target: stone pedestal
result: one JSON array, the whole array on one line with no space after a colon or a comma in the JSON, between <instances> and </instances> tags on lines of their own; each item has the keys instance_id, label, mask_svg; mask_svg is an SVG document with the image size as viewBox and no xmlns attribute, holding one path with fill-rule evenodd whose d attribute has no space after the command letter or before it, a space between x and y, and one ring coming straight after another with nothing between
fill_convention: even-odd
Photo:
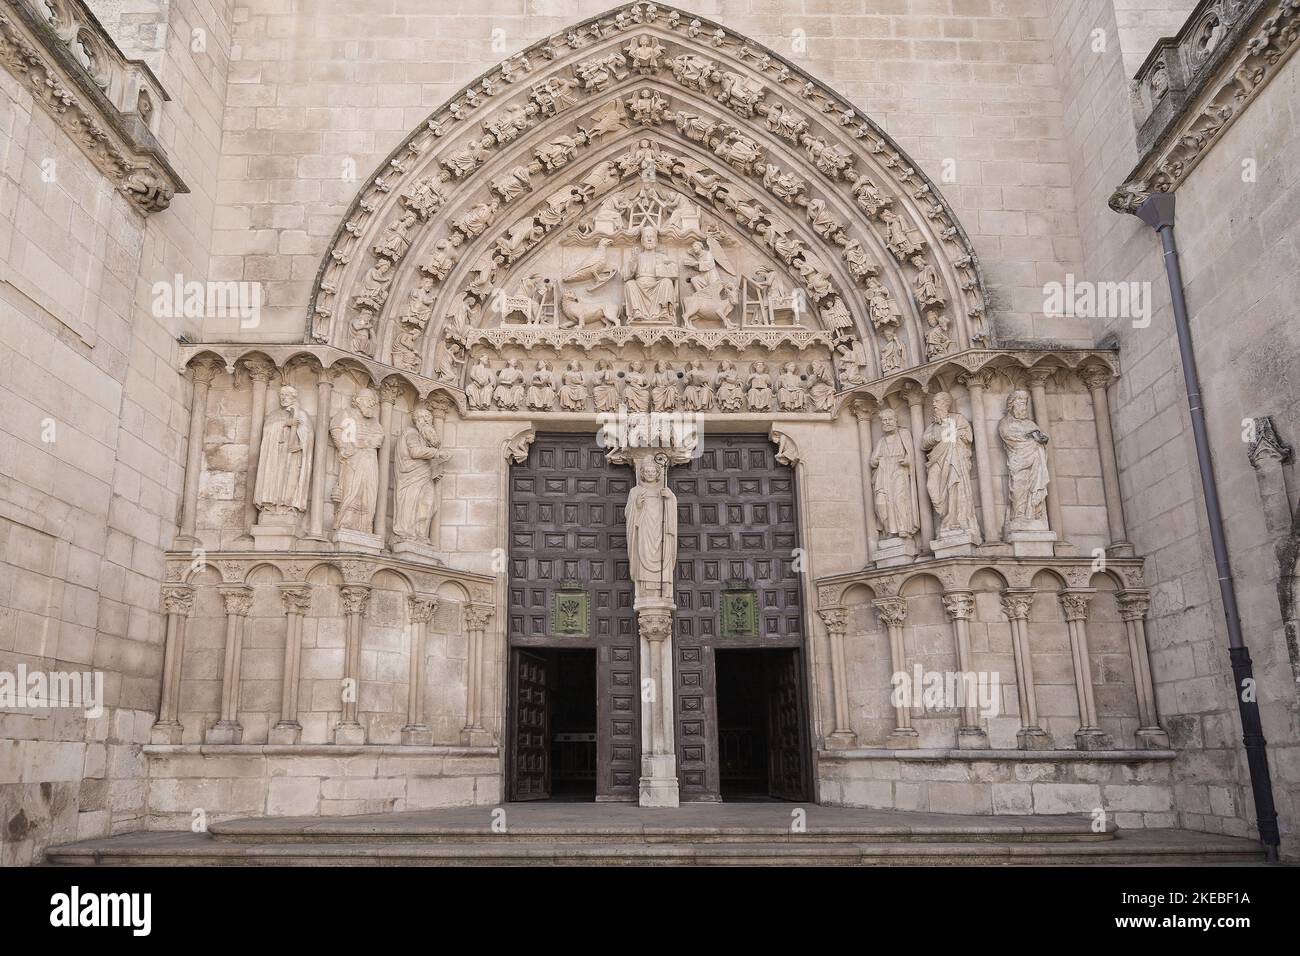
<instances>
[{"instance_id":1,"label":"stone pedestal","mask_svg":"<svg viewBox=\"0 0 1300 956\"><path fill-rule=\"evenodd\" d=\"M855 748L858 744L856 735L849 731L836 731L826 736L824 742L824 748L829 750L840 749L850 749Z\"/></svg>"},{"instance_id":2,"label":"stone pedestal","mask_svg":"<svg viewBox=\"0 0 1300 956\"><path fill-rule=\"evenodd\" d=\"M886 737L885 746L890 749L915 749L919 747L919 734L914 728L897 728Z\"/></svg>"},{"instance_id":3,"label":"stone pedestal","mask_svg":"<svg viewBox=\"0 0 1300 956\"><path fill-rule=\"evenodd\" d=\"M1053 749L1052 737L1040 728L1022 728L1017 734L1017 744L1019 750L1041 751Z\"/></svg>"},{"instance_id":4,"label":"stone pedestal","mask_svg":"<svg viewBox=\"0 0 1300 956\"><path fill-rule=\"evenodd\" d=\"M182 743L183 725L178 721L158 721L151 727L150 743L154 745L178 745Z\"/></svg>"},{"instance_id":5,"label":"stone pedestal","mask_svg":"<svg viewBox=\"0 0 1300 956\"><path fill-rule=\"evenodd\" d=\"M263 512L250 530L254 550L261 551L291 550L295 545L299 515L294 513L284 514L271 514Z\"/></svg>"},{"instance_id":6,"label":"stone pedestal","mask_svg":"<svg viewBox=\"0 0 1300 956\"><path fill-rule=\"evenodd\" d=\"M878 540L873 557L874 562L877 567L887 567L911 563L916 559L917 549L915 542L910 538L886 537Z\"/></svg>"},{"instance_id":7,"label":"stone pedestal","mask_svg":"<svg viewBox=\"0 0 1300 956\"><path fill-rule=\"evenodd\" d=\"M462 746L481 747L494 746L496 742L490 732L482 727L466 727L461 730L460 738Z\"/></svg>"},{"instance_id":8,"label":"stone pedestal","mask_svg":"<svg viewBox=\"0 0 1300 956\"><path fill-rule=\"evenodd\" d=\"M342 549L364 551L378 553L383 551L384 546L383 537L374 534L343 529L336 529L332 535L333 542Z\"/></svg>"},{"instance_id":9,"label":"stone pedestal","mask_svg":"<svg viewBox=\"0 0 1300 956\"><path fill-rule=\"evenodd\" d=\"M1006 540L1012 547L1012 552L1015 557L1050 557L1054 555L1057 536L1054 531L1045 530L1017 530L1007 531Z\"/></svg>"},{"instance_id":10,"label":"stone pedestal","mask_svg":"<svg viewBox=\"0 0 1300 956\"><path fill-rule=\"evenodd\" d=\"M977 727L962 727L958 729L957 746L959 750L979 750L990 749L989 739L986 732L982 729Z\"/></svg>"},{"instance_id":11,"label":"stone pedestal","mask_svg":"<svg viewBox=\"0 0 1300 956\"><path fill-rule=\"evenodd\" d=\"M1170 742L1167 732L1159 728L1142 728L1135 733L1135 740L1137 749L1148 750L1165 750L1170 749Z\"/></svg>"},{"instance_id":12,"label":"stone pedestal","mask_svg":"<svg viewBox=\"0 0 1300 956\"><path fill-rule=\"evenodd\" d=\"M297 745L301 740L302 726L298 723L281 721L272 727L268 734L268 743L276 745Z\"/></svg>"},{"instance_id":13,"label":"stone pedestal","mask_svg":"<svg viewBox=\"0 0 1300 956\"><path fill-rule=\"evenodd\" d=\"M936 559L966 556L974 555L975 542L973 535L968 531L941 533L937 539L930 542L931 549Z\"/></svg>"},{"instance_id":14,"label":"stone pedestal","mask_svg":"<svg viewBox=\"0 0 1300 956\"><path fill-rule=\"evenodd\" d=\"M210 744L238 744L242 742L243 726L235 721L220 720L209 729L204 742Z\"/></svg>"},{"instance_id":15,"label":"stone pedestal","mask_svg":"<svg viewBox=\"0 0 1300 956\"><path fill-rule=\"evenodd\" d=\"M1113 739L1100 728L1082 728L1075 732L1076 749L1083 751L1099 751L1113 749Z\"/></svg>"},{"instance_id":16,"label":"stone pedestal","mask_svg":"<svg viewBox=\"0 0 1300 956\"><path fill-rule=\"evenodd\" d=\"M441 566L445 563L437 557L437 552L430 543L411 538L393 539L390 548L392 553L423 563L432 564Z\"/></svg>"},{"instance_id":17,"label":"stone pedestal","mask_svg":"<svg viewBox=\"0 0 1300 956\"><path fill-rule=\"evenodd\" d=\"M364 745L366 742L365 729L357 722L341 721L334 726L333 738L334 744L345 745Z\"/></svg>"},{"instance_id":18,"label":"stone pedestal","mask_svg":"<svg viewBox=\"0 0 1300 956\"><path fill-rule=\"evenodd\" d=\"M401 744L407 746L429 746L433 744L433 734L432 729L424 725L409 725L402 728L401 733Z\"/></svg>"}]
</instances>

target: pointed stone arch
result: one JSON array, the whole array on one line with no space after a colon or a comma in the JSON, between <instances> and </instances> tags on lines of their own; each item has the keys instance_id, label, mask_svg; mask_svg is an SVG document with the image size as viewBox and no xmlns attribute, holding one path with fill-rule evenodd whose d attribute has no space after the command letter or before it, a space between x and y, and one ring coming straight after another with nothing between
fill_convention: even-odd
<instances>
[{"instance_id":1,"label":"pointed stone arch","mask_svg":"<svg viewBox=\"0 0 1300 956\"><path fill-rule=\"evenodd\" d=\"M472 353L539 347L558 358L571 345L583 351L666 344L676 356L728 352L838 356L840 390L988 342L983 281L969 241L938 190L879 128L819 82L777 54L717 24L662 5L631 4L585 21L508 59L471 83L404 140L358 193L323 258L309 308L307 342L330 344L457 388L466 387ZM595 298L582 305L601 329L558 329L562 278L554 274L548 322L505 323L511 291L563 243L582 243L603 203L646 187L699 206L701 223L691 241L728 238L745 253L732 283L743 320L750 287L764 310L764 292L744 267L771 269L800 309L804 328L711 329L695 334L679 326L688 275L675 280L677 303L673 328L605 328L611 304L626 321L628 304ZM625 282L635 226L630 221L610 241L620 248L618 282ZM726 312L727 276L700 271L713 298L715 318Z\"/></svg>"}]
</instances>

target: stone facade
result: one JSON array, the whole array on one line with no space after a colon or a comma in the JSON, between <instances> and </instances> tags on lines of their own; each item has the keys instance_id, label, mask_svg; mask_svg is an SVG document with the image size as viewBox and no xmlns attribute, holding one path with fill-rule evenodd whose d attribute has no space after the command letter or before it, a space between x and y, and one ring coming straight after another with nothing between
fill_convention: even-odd
<instances>
[{"instance_id":1,"label":"stone facade","mask_svg":"<svg viewBox=\"0 0 1300 956\"><path fill-rule=\"evenodd\" d=\"M1286 853L1296 852L1296 496L1289 465L1300 413L1284 387L1295 375L1295 104L1290 4L1243 4L1242 47L1266 16L1284 17L1267 74L1185 174L1139 151L1157 36L1176 34L1191 5L893 0L881 3L704 3L700 10L500 0L449 13L410 3L93 4L121 49L57 46L81 3L12 0L5 24L53 50L49 67L98 114L134 172L78 141L20 68L1 72L8 201L0 209L4 470L0 486L0 670L97 670L106 676L103 715L0 708L0 863L30 863L51 842L246 815L341 814L499 803L507 793L510 685L506 581L510 471L539 431L595 432L601 411L688 412L709 431L768 434L798 482L814 797L825 804L968 813L1106 812L1122 825L1251 833L1253 814L1157 240L1106 204L1119 185L1176 183L1183 262L1248 643L1254 654ZM891 700L891 675L913 671L999 674L996 708L931 707ZM1050 282L1145 281L1151 320L1053 313L1043 305ZM671 700L644 715L642 802L674 803ZM174 281L256 285L254 315L160 309L158 288ZM639 595L642 679L661 681L664 608ZM1149 85L1145 107L1130 94L1133 74Z\"/></svg>"}]
</instances>

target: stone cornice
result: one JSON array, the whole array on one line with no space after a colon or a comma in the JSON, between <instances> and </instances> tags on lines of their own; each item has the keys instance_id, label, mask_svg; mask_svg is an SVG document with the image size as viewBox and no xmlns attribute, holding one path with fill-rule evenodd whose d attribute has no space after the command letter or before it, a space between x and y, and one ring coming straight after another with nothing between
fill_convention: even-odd
<instances>
[{"instance_id":1,"label":"stone cornice","mask_svg":"<svg viewBox=\"0 0 1300 956\"><path fill-rule=\"evenodd\" d=\"M0 61L108 179L144 214L165 210L175 194L190 191L167 160L157 137L161 103L170 99L146 63L125 57L81 0L58 0L47 7L32 0L5 0L0 8Z\"/></svg>"},{"instance_id":2,"label":"stone cornice","mask_svg":"<svg viewBox=\"0 0 1300 956\"><path fill-rule=\"evenodd\" d=\"M1177 36L1160 40L1139 70L1132 88L1137 121L1140 160L1108 202L1116 212L1131 213L1153 192L1174 192L1206 153L1280 69L1300 43L1300 0L1202 0Z\"/></svg>"}]
</instances>

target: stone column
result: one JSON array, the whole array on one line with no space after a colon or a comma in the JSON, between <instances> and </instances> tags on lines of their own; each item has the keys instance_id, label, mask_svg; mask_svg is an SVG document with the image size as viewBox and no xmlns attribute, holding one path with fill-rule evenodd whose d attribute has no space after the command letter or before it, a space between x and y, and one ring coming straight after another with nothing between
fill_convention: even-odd
<instances>
[{"instance_id":1,"label":"stone column","mask_svg":"<svg viewBox=\"0 0 1300 956\"><path fill-rule=\"evenodd\" d=\"M642 759L639 786L639 805L647 807L678 807L679 791L675 759L672 641L673 603L669 599L651 597L637 600L633 605L637 615L640 643Z\"/></svg>"},{"instance_id":2,"label":"stone column","mask_svg":"<svg viewBox=\"0 0 1300 956\"><path fill-rule=\"evenodd\" d=\"M1018 747L1025 750L1046 750L1052 747L1052 740L1039 726L1033 671L1032 653L1028 633L1028 621L1034 592L1030 590L1009 590L1003 593L1001 604L1011 626L1021 728L1017 735Z\"/></svg>"},{"instance_id":3,"label":"stone column","mask_svg":"<svg viewBox=\"0 0 1300 956\"><path fill-rule=\"evenodd\" d=\"M989 745L987 734L980 725L976 696L977 684L973 667L969 631L969 624L974 608L974 594L968 590L959 590L944 593L942 597L945 609L951 621L961 679L959 683L963 694L957 738L958 749L987 749Z\"/></svg>"},{"instance_id":4,"label":"stone column","mask_svg":"<svg viewBox=\"0 0 1300 956\"><path fill-rule=\"evenodd\" d=\"M286 634L282 673L281 716L279 720L269 732L267 741L272 744L294 745L300 742L302 728L298 718L303 618L310 608L312 592L310 587L304 584L286 584L280 586L281 601L286 614Z\"/></svg>"},{"instance_id":5,"label":"stone column","mask_svg":"<svg viewBox=\"0 0 1300 956\"><path fill-rule=\"evenodd\" d=\"M933 511L928 492L926 476L926 457L921 444L923 434L925 429L924 408L924 391L919 385L909 384L904 391L904 396L908 402L910 414L913 462L912 475L918 503L920 530L920 547L928 547L934 536Z\"/></svg>"},{"instance_id":6,"label":"stone column","mask_svg":"<svg viewBox=\"0 0 1300 956\"><path fill-rule=\"evenodd\" d=\"M828 631L830 639L830 666L833 707L833 731L825 739L826 749L845 749L857 746L857 738L850 725L847 686L847 670L845 661L844 640L847 628L847 611L843 608L820 609L820 615Z\"/></svg>"},{"instance_id":7,"label":"stone column","mask_svg":"<svg viewBox=\"0 0 1300 956\"><path fill-rule=\"evenodd\" d=\"M319 372L317 387L317 408L313 449L313 460L310 487L309 520L307 538L314 540L327 540L324 531L325 480L330 443L329 431L332 384L329 370L322 368Z\"/></svg>"},{"instance_id":8,"label":"stone column","mask_svg":"<svg viewBox=\"0 0 1300 956\"><path fill-rule=\"evenodd\" d=\"M244 361L243 366L249 376L252 392L252 401L247 461L244 511L245 537L252 541L251 529L258 519L258 511L254 502L266 408L267 387L276 370L270 363L256 359Z\"/></svg>"},{"instance_id":9,"label":"stone column","mask_svg":"<svg viewBox=\"0 0 1300 956\"><path fill-rule=\"evenodd\" d=\"M187 448L186 468L183 486L181 519L179 533L173 544L174 548L195 548L199 544L196 534L198 494L203 460L203 441L206 424L208 397L211 383L220 369L216 362L201 361L190 365L193 383L193 389Z\"/></svg>"},{"instance_id":10,"label":"stone column","mask_svg":"<svg viewBox=\"0 0 1300 956\"><path fill-rule=\"evenodd\" d=\"M444 395L431 395L426 402L433 414L434 426L442 443L441 447L446 448L446 418L452 404ZM443 512L443 502L439 500L432 519L429 536L430 546L436 551L441 550L441 527ZM441 497L443 484L439 482L437 492ZM395 440L400 440L400 428L399 435Z\"/></svg>"},{"instance_id":11,"label":"stone column","mask_svg":"<svg viewBox=\"0 0 1300 956\"><path fill-rule=\"evenodd\" d=\"M334 743L339 744L361 745L365 743L365 732L358 719L359 679L360 652L364 631L364 616L372 590L368 585L350 584L339 589L346 618L345 657L341 717L334 729Z\"/></svg>"},{"instance_id":12,"label":"stone column","mask_svg":"<svg viewBox=\"0 0 1300 956\"><path fill-rule=\"evenodd\" d=\"M393 449L392 421L394 404L401 390L401 386L394 382L384 382L379 389L380 403L379 418L384 441L379 449L378 466L378 482L375 514L373 524L373 533L383 541L387 541L387 517L391 468Z\"/></svg>"},{"instance_id":13,"label":"stone column","mask_svg":"<svg viewBox=\"0 0 1300 956\"><path fill-rule=\"evenodd\" d=\"M874 599L873 606L877 609L881 622L887 626L891 665L891 696L894 692L892 677L902 675L910 681L907 669L904 629L907 611L906 599L897 597ZM910 701L894 698L895 727L886 740L886 747L901 749L909 749L919 746L918 733L911 725Z\"/></svg>"},{"instance_id":14,"label":"stone column","mask_svg":"<svg viewBox=\"0 0 1300 956\"><path fill-rule=\"evenodd\" d=\"M1082 370L1081 375L1090 392L1102 477L1110 541L1108 553L1117 556L1134 556L1133 545L1127 541L1121 491L1106 388L1113 379L1111 370L1094 364Z\"/></svg>"},{"instance_id":15,"label":"stone column","mask_svg":"<svg viewBox=\"0 0 1300 956\"><path fill-rule=\"evenodd\" d=\"M1116 593L1119 612L1126 629L1139 712L1139 728L1136 733L1136 744L1141 749L1169 749L1169 738L1159 722L1151 673L1145 625L1145 617L1150 607L1150 592L1142 589L1125 589Z\"/></svg>"},{"instance_id":16,"label":"stone column","mask_svg":"<svg viewBox=\"0 0 1300 956\"><path fill-rule=\"evenodd\" d=\"M467 722L461 733L462 743L468 746L487 746L492 744L491 734L483 726L482 711L484 668L483 661L486 629L493 617L495 609L491 604L465 604L464 609L464 619L468 640L466 681L467 687Z\"/></svg>"},{"instance_id":17,"label":"stone column","mask_svg":"<svg viewBox=\"0 0 1300 956\"><path fill-rule=\"evenodd\" d=\"M863 498L864 518L866 526L867 560L868 564L874 561L877 551L878 531L875 510L870 462L873 451L872 427L871 422L875 404L874 398L858 398L852 404L852 411L857 421L861 485Z\"/></svg>"},{"instance_id":18,"label":"stone column","mask_svg":"<svg viewBox=\"0 0 1300 956\"><path fill-rule=\"evenodd\" d=\"M1101 730L1098 723L1090 665L1090 655L1086 625L1087 612L1093 594L1091 590L1076 589L1059 592L1059 598L1066 619L1072 656L1076 693L1081 725L1075 733L1076 745L1078 750L1098 750L1111 749L1112 739Z\"/></svg>"},{"instance_id":19,"label":"stone column","mask_svg":"<svg viewBox=\"0 0 1300 956\"><path fill-rule=\"evenodd\" d=\"M1054 532L1060 542L1065 542L1065 532L1061 509L1055 452L1055 440L1051 438L1045 447L1049 478L1046 503L1050 530ZM1033 407L1034 420L1042 430L1050 436L1053 432L1048 411L1045 386L1047 379L1053 374L1051 369L1034 369L1029 372L1028 378Z\"/></svg>"},{"instance_id":20,"label":"stone column","mask_svg":"<svg viewBox=\"0 0 1300 956\"><path fill-rule=\"evenodd\" d=\"M438 604L436 599L413 594L407 596L407 604L410 636L407 711L407 723L401 732L401 744L427 746L432 744L432 730L424 723L424 699L425 651L427 626Z\"/></svg>"},{"instance_id":21,"label":"stone column","mask_svg":"<svg viewBox=\"0 0 1300 956\"><path fill-rule=\"evenodd\" d=\"M150 742L154 744L178 744L182 742L183 726L179 719L179 702L182 664L188 618L193 610L194 588L186 586L168 586L163 589L163 609L166 615L166 633L159 716L152 728Z\"/></svg>"},{"instance_id":22,"label":"stone column","mask_svg":"<svg viewBox=\"0 0 1300 956\"><path fill-rule=\"evenodd\" d=\"M243 585L219 589L225 604L226 628L221 696L221 708L219 720L208 730L205 740L206 744L237 744L241 742L243 729L238 720L242 647L246 621L252 604L252 589Z\"/></svg>"},{"instance_id":23,"label":"stone column","mask_svg":"<svg viewBox=\"0 0 1300 956\"><path fill-rule=\"evenodd\" d=\"M966 374L961 380L969 391L972 409L972 426L981 511L986 542L995 542L1001 540L1001 530L1002 516L997 508L990 454L990 426L987 414L986 391L992 377L992 372L985 370Z\"/></svg>"}]
</instances>

